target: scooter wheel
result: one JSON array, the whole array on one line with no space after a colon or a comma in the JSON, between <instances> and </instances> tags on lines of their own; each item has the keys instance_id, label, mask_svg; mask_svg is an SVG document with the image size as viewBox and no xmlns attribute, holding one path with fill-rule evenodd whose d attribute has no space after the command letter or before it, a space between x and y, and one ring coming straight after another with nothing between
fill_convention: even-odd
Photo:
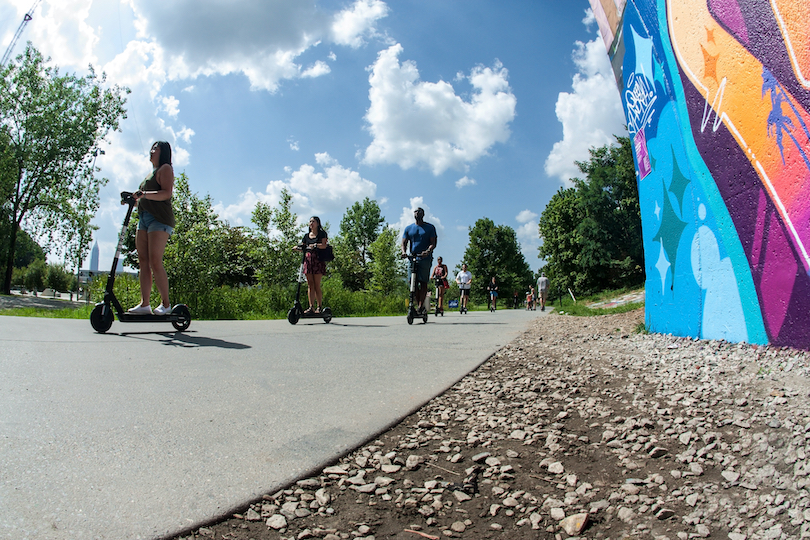
<instances>
[{"instance_id":1,"label":"scooter wheel","mask_svg":"<svg viewBox=\"0 0 810 540\"><path fill-rule=\"evenodd\" d=\"M332 313L330 308L326 307L325 307L321 309L321 311L323 320L325 323L329 323L332 319Z\"/></svg>"},{"instance_id":2,"label":"scooter wheel","mask_svg":"<svg viewBox=\"0 0 810 540\"><path fill-rule=\"evenodd\" d=\"M423 318L423 323L427 323L429 319L429 314L426 310L425 312L422 318Z\"/></svg>"},{"instance_id":3,"label":"scooter wheel","mask_svg":"<svg viewBox=\"0 0 810 540\"><path fill-rule=\"evenodd\" d=\"M97 304L92 311L90 317L91 326L99 333L103 333L110 329L114 319L110 307L103 304Z\"/></svg>"},{"instance_id":4,"label":"scooter wheel","mask_svg":"<svg viewBox=\"0 0 810 540\"><path fill-rule=\"evenodd\" d=\"M173 308L171 314L174 316L178 317L178 320L172 322L172 326L178 331L182 332L188 329L191 323L191 316L189 308L186 305L180 304Z\"/></svg>"},{"instance_id":5,"label":"scooter wheel","mask_svg":"<svg viewBox=\"0 0 810 540\"><path fill-rule=\"evenodd\" d=\"M287 319L290 324L294 325L298 322L300 318L300 314L296 308L291 308L288 312Z\"/></svg>"},{"instance_id":6,"label":"scooter wheel","mask_svg":"<svg viewBox=\"0 0 810 540\"><path fill-rule=\"evenodd\" d=\"M414 315L410 310L407 316L407 321L409 325L412 325L414 320Z\"/></svg>"}]
</instances>

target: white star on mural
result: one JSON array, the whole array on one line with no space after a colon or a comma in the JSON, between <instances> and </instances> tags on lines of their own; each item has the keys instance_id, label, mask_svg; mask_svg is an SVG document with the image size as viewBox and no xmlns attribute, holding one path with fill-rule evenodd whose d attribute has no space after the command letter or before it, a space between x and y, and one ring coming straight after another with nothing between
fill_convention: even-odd
<instances>
[{"instance_id":1,"label":"white star on mural","mask_svg":"<svg viewBox=\"0 0 810 540\"><path fill-rule=\"evenodd\" d=\"M662 285L662 294L664 291L667 271L671 265L667 259L666 254L664 250L663 243L660 243L660 251L658 260L655 266L658 270L661 277Z\"/></svg>"},{"instance_id":2,"label":"white star on mural","mask_svg":"<svg viewBox=\"0 0 810 540\"><path fill-rule=\"evenodd\" d=\"M655 208L654 213L656 217L656 218L660 219L660 215L661 209L656 199L655 204Z\"/></svg>"}]
</instances>

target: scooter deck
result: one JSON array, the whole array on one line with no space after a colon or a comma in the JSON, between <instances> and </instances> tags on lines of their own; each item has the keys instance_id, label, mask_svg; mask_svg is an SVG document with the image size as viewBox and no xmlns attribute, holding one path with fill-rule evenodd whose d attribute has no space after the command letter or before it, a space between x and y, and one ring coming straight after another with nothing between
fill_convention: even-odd
<instances>
[{"instance_id":1,"label":"scooter deck","mask_svg":"<svg viewBox=\"0 0 810 540\"><path fill-rule=\"evenodd\" d=\"M177 322L181 320L181 317L175 314L158 315L146 314L136 314L122 313L117 315L120 322Z\"/></svg>"}]
</instances>

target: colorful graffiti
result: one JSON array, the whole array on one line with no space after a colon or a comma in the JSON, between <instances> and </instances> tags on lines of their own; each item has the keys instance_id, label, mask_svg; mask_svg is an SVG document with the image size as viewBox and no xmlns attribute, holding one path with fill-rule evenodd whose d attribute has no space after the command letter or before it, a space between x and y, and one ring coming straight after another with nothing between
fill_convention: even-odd
<instances>
[{"instance_id":1,"label":"colorful graffiti","mask_svg":"<svg viewBox=\"0 0 810 540\"><path fill-rule=\"evenodd\" d=\"M646 322L651 331L706 338L810 348L810 3L805 0L591 0L619 85L630 135L634 142L641 205L646 274Z\"/></svg>"}]
</instances>

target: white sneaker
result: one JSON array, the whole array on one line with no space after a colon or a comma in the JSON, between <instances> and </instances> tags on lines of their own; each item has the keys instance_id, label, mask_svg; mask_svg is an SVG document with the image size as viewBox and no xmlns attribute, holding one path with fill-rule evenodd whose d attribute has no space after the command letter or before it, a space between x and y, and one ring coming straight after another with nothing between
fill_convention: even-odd
<instances>
[{"instance_id":1,"label":"white sneaker","mask_svg":"<svg viewBox=\"0 0 810 540\"><path fill-rule=\"evenodd\" d=\"M151 312L155 315L167 315L171 313L172 308L169 306L170 307L165 307L161 304Z\"/></svg>"},{"instance_id":2,"label":"white sneaker","mask_svg":"<svg viewBox=\"0 0 810 540\"><path fill-rule=\"evenodd\" d=\"M151 307L149 305L143 306L141 304L129 309L126 313L133 314L153 314Z\"/></svg>"}]
</instances>

